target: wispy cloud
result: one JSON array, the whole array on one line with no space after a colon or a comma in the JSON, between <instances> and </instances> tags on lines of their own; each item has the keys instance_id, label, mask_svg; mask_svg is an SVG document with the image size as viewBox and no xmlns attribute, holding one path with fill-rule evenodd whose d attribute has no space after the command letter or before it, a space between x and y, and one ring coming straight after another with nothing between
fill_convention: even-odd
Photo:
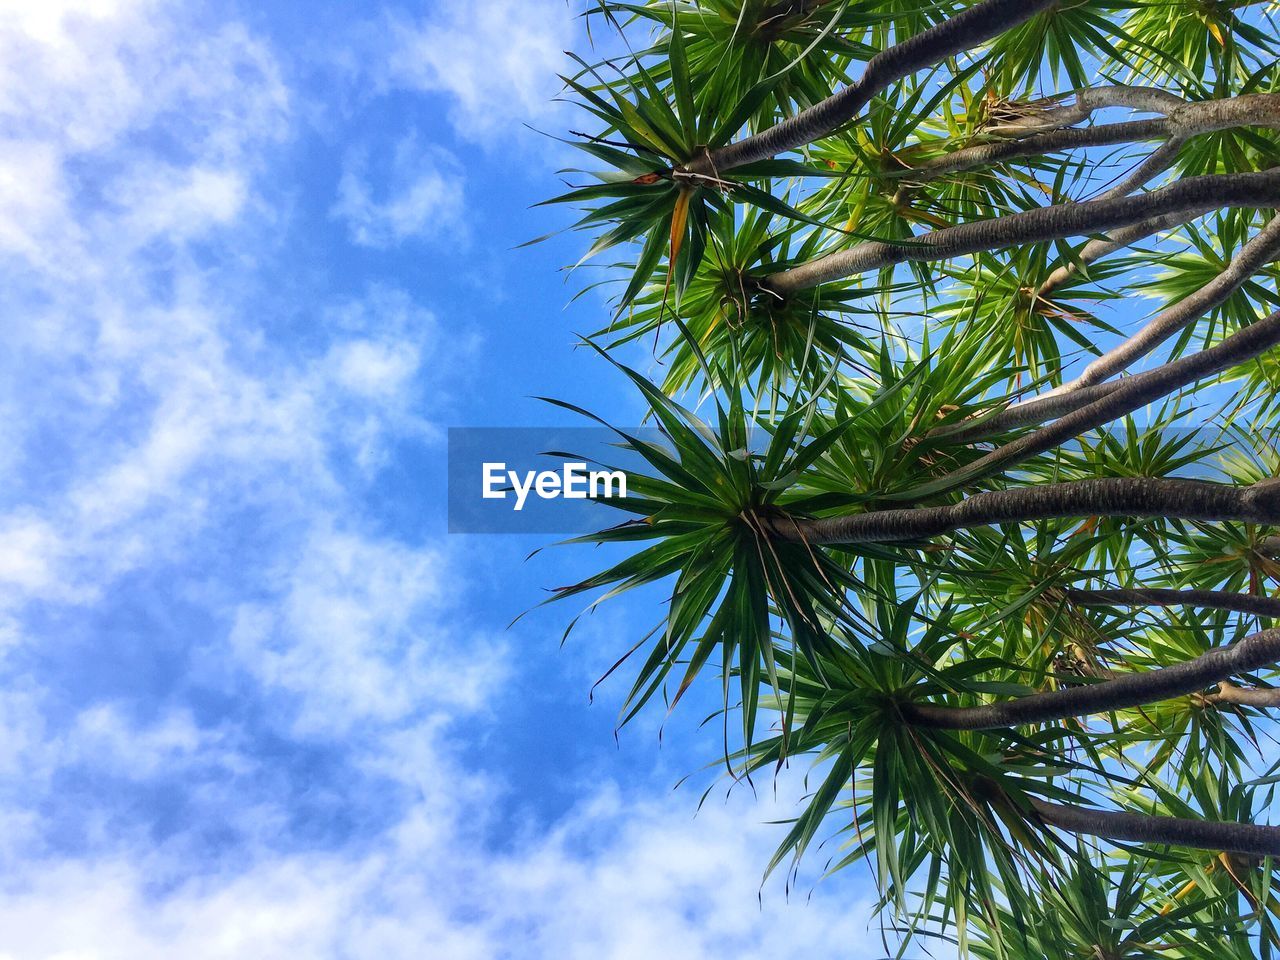
<instances>
[{"instance_id":1,"label":"wispy cloud","mask_svg":"<svg viewBox=\"0 0 1280 960\"><path fill-rule=\"evenodd\" d=\"M657 800L598 785L548 832L502 821L494 811L508 789L503 772L484 762L484 739L500 727L498 690L530 682L512 645L469 610L466 563L440 538L402 535L379 514L377 484L398 443L435 443L438 414L477 346L463 317L443 327L436 310L384 282L334 297L301 284L281 295L294 197L290 155L304 99L270 44L235 23L195 31L182 9L139 3L0 8L0 108L9 140L0 149L0 446L0 863L0 958L467 957L764 957L800 948L812 956L840 954L865 935L856 907L823 890L810 905L756 907L759 870L778 832L751 824L781 811L740 801L689 820L693 797ZM441 7L408 39L443 46L414 82L455 98L458 122L478 136L496 129L496 110L537 112L568 15L557 3ZM368 150L316 182L342 182L337 210L356 244L383 246L457 229L463 188L452 156L406 132L383 164Z\"/></svg>"},{"instance_id":2,"label":"wispy cloud","mask_svg":"<svg viewBox=\"0 0 1280 960\"><path fill-rule=\"evenodd\" d=\"M291 557L284 558L270 574L272 603L240 605L229 641L236 656L264 686L289 691L300 705L299 727L308 732L344 733L367 719L389 724L439 713L475 712L496 695L506 666L499 643L471 634L459 638L442 613L447 586L446 559L436 550L416 549L331 530L314 530Z\"/></svg>"},{"instance_id":3,"label":"wispy cloud","mask_svg":"<svg viewBox=\"0 0 1280 960\"><path fill-rule=\"evenodd\" d=\"M766 830L742 826L748 808L710 809L692 821L683 799L663 804L630 804L608 786L585 801L555 832L495 855L459 815L422 803L360 853L346 850L267 857L235 871L189 880L158 897L148 892L148 873L164 875L167 865L145 856L49 864L24 892L0 902L2 941L14 957L84 956L138 960L164 957L221 958L251 954L264 960L288 957L438 957L450 960L635 960L666 954L697 960L725 957L756 960L796 954L815 957L872 955L879 935L866 929L867 903L846 901L821 892L788 908L761 909L756 900L760 860L767 851ZM68 903L76 905L77 923L64 923Z\"/></svg>"},{"instance_id":4,"label":"wispy cloud","mask_svg":"<svg viewBox=\"0 0 1280 960\"><path fill-rule=\"evenodd\" d=\"M422 144L417 136L412 134L399 141L388 160L374 169L366 150L358 150L349 155L342 174L332 215L348 224L352 242L362 246L386 248L414 239L447 240L455 245L465 237L464 210L464 178L459 164L453 156L439 147Z\"/></svg>"},{"instance_id":5,"label":"wispy cloud","mask_svg":"<svg viewBox=\"0 0 1280 960\"><path fill-rule=\"evenodd\" d=\"M480 5L454 0L443 0L419 21L398 20L395 29L395 42L389 62L392 81L405 87L448 96L452 121L464 135L481 142L500 144L508 140L519 122L538 122L550 118L556 109L552 101L561 88L556 75L565 72L565 50L571 46L575 33L573 8L564 0L494 0Z\"/></svg>"}]
</instances>

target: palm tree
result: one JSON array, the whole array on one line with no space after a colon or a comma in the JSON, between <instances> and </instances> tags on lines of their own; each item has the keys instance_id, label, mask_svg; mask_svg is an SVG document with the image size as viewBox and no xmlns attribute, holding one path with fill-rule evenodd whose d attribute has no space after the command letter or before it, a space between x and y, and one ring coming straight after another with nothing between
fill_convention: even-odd
<instances>
[{"instance_id":1,"label":"palm tree","mask_svg":"<svg viewBox=\"0 0 1280 960\"><path fill-rule=\"evenodd\" d=\"M665 583L662 626L630 649L638 665L621 717L629 720L660 692L671 705L712 669L720 678L728 775L737 778L809 758L814 785L767 869L794 862L821 837L836 868L869 860L899 953L930 936L982 957L1268 957L1280 945L1273 711L1280 707L1280 446L1280 294L1280 41L1266 4L1209 0L943 0L923 5L902 0L599 0L587 18L622 34L624 55L583 57L565 85L595 127L572 138L604 168L556 200L578 206L592 256L612 248L616 314L588 342L643 395L664 442L617 430L648 471L631 474L624 522L575 542L632 544L628 557L557 597ZM649 349L663 362L661 383L634 369Z\"/></svg>"}]
</instances>

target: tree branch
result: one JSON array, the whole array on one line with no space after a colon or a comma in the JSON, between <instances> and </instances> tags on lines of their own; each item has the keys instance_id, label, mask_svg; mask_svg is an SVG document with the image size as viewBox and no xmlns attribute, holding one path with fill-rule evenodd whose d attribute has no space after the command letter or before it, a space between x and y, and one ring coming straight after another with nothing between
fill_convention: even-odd
<instances>
[{"instance_id":1,"label":"tree branch","mask_svg":"<svg viewBox=\"0 0 1280 960\"><path fill-rule=\"evenodd\" d=\"M993 133L1021 132L1027 134L1014 139L970 146L931 160L900 175L909 179L926 181L948 174L1018 158L1043 155L1061 150L1096 147L1154 139L1170 140L1130 176L1135 184L1121 194L1115 187L1106 195L1123 195L1140 186L1163 169L1150 162L1158 155L1166 167L1182 141L1201 134L1242 126L1280 128L1280 94L1252 94L1192 103L1165 91L1132 87L1104 87L1079 92L1076 106L1044 114L1061 121L992 129ZM1126 106L1163 113L1163 117L1076 128L1069 127L1106 106Z\"/></svg>"},{"instance_id":2,"label":"tree branch","mask_svg":"<svg viewBox=\"0 0 1280 960\"><path fill-rule=\"evenodd\" d=\"M898 80L986 42L1050 7L1057 0L982 0L953 17L896 44L869 60L860 79L834 95L765 130L694 159L678 171L706 176L769 158L812 142L830 134L855 117L874 96Z\"/></svg>"},{"instance_id":3,"label":"tree branch","mask_svg":"<svg viewBox=\"0 0 1280 960\"><path fill-rule=\"evenodd\" d=\"M1122 380L1110 392L1048 425L999 447L978 460L943 477L929 487L931 491L940 492L989 474L1047 450L1086 431L1116 419L1194 382L1249 360L1280 343L1280 310L1268 317L1245 327L1213 347Z\"/></svg>"},{"instance_id":4,"label":"tree branch","mask_svg":"<svg viewBox=\"0 0 1280 960\"><path fill-rule=\"evenodd\" d=\"M1201 692L1234 676L1273 665L1280 660L1280 629L1269 629L1251 635L1229 646L1216 648L1194 659L1166 667L1126 674L1098 682L1037 693L1011 700L966 707L945 706L931 703L901 702L897 707L904 721L914 726L950 730L981 730L1050 723L1070 718L1107 713Z\"/></svg>"},{"instance_id":5,"label":"tree branch","mask_svg":"<svg viewBox=\"0 0 1280 960\"><path fill-rule=\"evenodd\" d=\"M1280 480L1268 480L1244 487L1190 480L1140 477L1090 479L979 493L954 504L929 507L890 509L819 519L784 517L761 520L777 539L810 544L842 544L923 539L967 527L1062 517L1091 516L1160 517L1214 521L1234 520L1261 523L1280 523Z\"/></svg>"},{"instance_id":6,"label":"tree branch","mask_svg":"<svg viewBox=\"0 0 1280 960\"><path fill-rule=\"evenodd\" d=\"M1046 393L1046 397L1073 392L1099 383L1123 371L1181 330L1223 304L1264 266L1280 257L1280 217L1275 217L1247 243L1215 278L1195 292L1159 314L1133 336L1089 363L1076 379Z\"/></svg>"},{"instance_id":7,"label":"tree branch","mask_svg":"<svg viewBox=\"0 0 1280 960\"><path fill-rule=\"evenodd\" d=\"M1280 170L1259 173L1208 175L1184 179L1147 194L1079 203L1065 203L937 230L901 242L872 241L860 243L763 279L766 288L782 296L837 279L903 263L940 260L999 248L1091 234L1137 224L1161 216L1189 209L1202 213L1225 207L1280 207Z\"/></svg>"},{"instance_id":8,"label":"tree branch","mask_svg":"<svg viewBox=\"0 0 1280 960\"><path fill-rule=\"evenodd\" d=\"M1038 299L1046 297L1065 283L1078 272L1082 263L1086 267L1097 260L1161 231L1184 224L1201 215L1205 211L1197 209L1186 209L1108 232L1104 237L1088 241L1078 252L1076 260L1055 269L1037 289L1035 295Z\"/></svg>"},{"instance_id":9,"label":"tree branch","mask_svg":"<svg viewBox=\"0 0 1280 960\"><path fill-rule=\"evenodd\" d=\"M1280 598L1201 589L1130 588L1093 590L1069 588L1063 591L1066 598L1077 605L1086 606L1174 606L1183 605L1211 609L1218 609L1270 617L1280 617Z\"/></svg>"},{"instance_id":10,"label":"tree branch","mask_svg":"<svg viewBox=\"0 0 1280 960\"><path fill-rule=\"evenodd\" d=\"M1255 707L1260 709L1280 706L1280 688L1244 688L1225 681L1219 683L1218 690L1214 693L1207 695L1206 700L1212 703L1225 703Z\"/></svg>"},{"instance_id":11,"label":"tree branch","mask_svg":"<svg viewBox=\"0 0 1280 960\"><path fill-rule=\"evenodd\" d=\"M1178 846L1257 856L1280 856L1280 828L1256 824L1209 821L1094 809L1080 806L1058 804L1031 797L1029 802L1045 825L1070 832L1120 841Z\"/></svg>"},{"instance_id":12,"label":"tree branch","mask_svg":"<svg viewBox=\"0 0 1280 960\"><path fill-rule=\"evenodd\" d=\"M981 415L950 425L933 429L926 436L931 440L945 439L953 443L971 443L1020 426L1038 424L1066 415L1088 404L1114 393L1125 381L1089 386L1068 394L1045 394L1009 406L1000 412Z\"/></svg>"},{"instance_id":13,"label":"tree branch","mask_svg":"<svg viewBox=\"0 0 1280 960\"><path fill-rule=\"evenodd\" d=\"M1125 196L1144 186L1150 181L1173 165L1182 146L1185 142L1185 138L1175 137L1166 142L1148 156L1125 176L1120 182L1109 188L1093 199L1104 200Z\"/></svg>"},{"instance_id":14,"label":"tree branch","mask_svg":"<svg viewBox=\"0 0 1280 960\"><path fill-rule=\"evenodd\" d=\"M1038 423L1066 415L1112 393L1120 384L1105 385L1102 381L1123 371L1185 327L1225 302L1256 274L1261 267L1280 258L1280 217L1276 217L1242 248L1222 272L1202 288L1159 314L1136 334L1090 363L1076 379L1037 396L1011 404L1002 411L974 419L973 423L961 423L935 429L928 434L931 439L947 438L954 442L972 442L1020 426Z\"/></svg>"},{"instance_id":15,"label":"tree branch","mask_svg":"<svg viewBox=\"0 0 1280 960\"><path fill-rule=\"evenodd\" d=\"M1112 107L1124 107L1143 112L1151 112L1167 115L1188 102L1183 97L1158 88L1116 84L1104 86L1083 88L1070 94L1074 99L1074 104L1058 107L1038 114L1039 122L1006 124L990 128L990 132L1007 135L1025 135L1049 129L1071 126L1086 119L1097 110ZM1048 98L1048 102L1060 103L1067 95Z\"/></svg>"},{"instance_id":16,"label":"tree branch","mask_svg":"<svg viewBox=\"0 0 1280 960\"><path fill-rule=\"evenodd\" d=\"M901 178L919 182L928 182L941 176L1015 159L1044 155L1062 150L1088 148L1169 137L1169 122L1164 118L1121 122L1090 127L1057 129L1023 138L973 145L936 158L897 174Z\"/></svg>"}]
</instances>

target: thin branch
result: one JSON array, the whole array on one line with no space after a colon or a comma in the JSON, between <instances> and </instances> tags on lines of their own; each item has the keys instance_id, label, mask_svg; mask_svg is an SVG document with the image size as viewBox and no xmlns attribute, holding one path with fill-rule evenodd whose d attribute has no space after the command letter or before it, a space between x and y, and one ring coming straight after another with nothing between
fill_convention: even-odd
<instances>
[{"instance_id":1,"label":"thin branch","mask_svg":"<svg viewBox=\"0 0 1280 960\"><path fill-rule=\"evenodd\" d=\"M999 413L977 418L970 424L962 423L936 429L928 435L933 439L949 438L952 442L971 442L1017 427L1061 417L1112 393L1119 384L1104 385L1102 381L1122 372L1182 329L1224 303L1255 275L1261 267L1280 258L1280 217L1276 217L1242 248L1222 272L1202 288L1160 313L1137 333L1091 362L1076 379L1037 396L1012 404Z\"/></svg>"},{"instance_id":2,"label":"thin branch","mask_svg":"<svg viewBox=\"0 0 1280 960\"><path fill-rule=\"evenodd\" d=\"M1079 806L1053 803L1029 797L1033 808L1045 825L1073 833L1100 837L1117 841L1187 847L1256 856L1280 856L1280 828L1258 824L1210 821L1095 809Z\"/></svg>"},{"instance_id":3,"label":"thin branch","mask_svg":"<svg viewBox=\"0 0 1280 960\"><path fill-rule=\"evenodd\" d=\"M1008 728L1023 725L1052 723L1066 719L1113 712L1201 692L1232 677L1276 664L1280 659L1280 629L1269 629L1251 635L1229 646L1216 648L1195 659L1152 670L1124 674L1103 681L1037 693L1015 699L974 706L958 707L926 703L903 702L897 705L904 721L915 726L951 730L978 730Z\"/></svg>"},{"instance_id":4,"label":"thin branch","mask_svg":"<svg viewBox=\"0 0 1280 960\"><path fill-rule=\"evenodd\" d=\"M1068 281L1082 268L1098 260L1164 230L1187 223L1205 212L1198 209L1187 209L1174 212L1129 226L1108 232L1104 237L1091 240L1082 247L1072 262L1056 268L1036 290L1036 298L1045 298Z\"/></svg>"},{"instance_id":5,"label":"thin branch","mask_svg":"<svg viewBox=\"0 0 1280 960\"><path fill-rule=\"evenodd\" d=\"M1016 427L1042 423L1066 415L1088 404L1114 393L1124 382L1120 381L1083 388L1070 394L1052 395L1048 393L1012 405L997 413L981 415L961 422L931 430L926 436L931 440L947 440L952 443L971 443L1006 431Z\"/></svg>"},{"instance_id":6,"label":"thin branch","mask_svg":"<svg viewBox=\"0 0 1280 960\"><path fill-rule=\"evenodd\" d=\"M962 528L1062 517L1093 516L1162 517L1208 521L1243 521L1259 523L1280 523L1280 481L1265 481L1244 487L1190 480L1142 477L1120 477L1045 484L975 494L955 504L927 507L890 509L818 519L784 517L766 520L768 529L778 539L811 544L843 544L924 539Z\"/></svg>"},{"instance_id":7,"label":"thin branch","mask_svg":"<svg viewBox=\"0 0 1280 960\"><path fill-rule=\"evenodd\" d=\"M1185 142L1184 138L1178 137L1169 140L1154 151L1118 183L1098 195L1093 199L1104 200L1126 196L1145 185L1173 165L1182 146Z\"/></svg>"},{"instance_id":8,"label":"thin branch","mask_svg":"<svg viewBox=\"0 0 1280 960\"><path fill-rule=\"evenodd\" d=\"M765 130L694 159L677 172L708 174L753 163L805 145L830 134L858 115L872 98L896 81L988 41L1053 5L1058 0L982 0L953 17L902 41L876 55L868 61L861 78L836 94Z\"/></svg>"},{"instance_id":9,"label":"thin branch","mask_svg":"<svg viewBox=\"0 0 1280 960\"><path fill-rule=\"evenodd\" d=\"M1241 687L1223 680L1219 685L1217 691L1206 696L1206 700L1214 704L1223 703L1255 707L1261 709L1280 706L1280 688Z\"/></svg>"},{"instance_id":10,"label":"thin branch","mask_svg":"<svg viewBox=\"0 0 1280 960\"><path fill-rule=\"evenodd\" d=\"M1013 159L1044 155L1064 150L1113 145L1162 138L1170 141L1143 164L1152 168L1130 175L1135 184L1121 194L1118 187L1107 194L1124 195L1146 182L1167 166L1177 152L1177 145L1197 135L1235 127L1280 128L1280 94L1254 94L1191 103L1165 91L1135 87L1105 87L1082 91L1077 95L1077 106L1044 114L1057 120L1013 127L997 127L988 132L1006 134L1012 132L1024 134L1014 139L971 146L932 159L900 175L914 181L927 181L944 175ZM1121 105L1166 114L1162 117L1073 128L1070 125L1086 118L1098 108ZM1158 154L1165 167L1158 167L1153 160Z\"/></svg>"},{"instance_id":11,"label":"thin branch","mask_svg":"<svg viewBox=\"0 0 1280 960\"><path fill-rule=\"evenodd\" d=\"M1256 173L1208 175L1184 179L1149 193L1121 198L1075 203L1070 202L937 230L900 242L873 241L861 243L765 278L762 283L773 292L784 295L846 277L907 262L943 260L993 249L1098 233L1147 221L1160 216L1186 210L1204 212L1225 207L1280 207L1280 170Z\"/></svg>"},{"instance_id":12,"label":"thin branch","mask_svg":"<svg viewBox=\"0 0 1280 960\"><path fill-rule=\"evenodd\" d=\"M1223 304L1242 287L1264 266L1280 257L1280 217L1275 217L1248 242L1216 277L1194 293L1157 315L1136 334L1091 362L1076 379L1049 392L1045 396L1067 393L1097 384L1123 371L1191 323Z\"/></svg>"},{"instance_id":13,"label":"thin branch","mask_svg":"<svg viewBox=\"0 0 1280 960\"><path fill-rule=\"evenodd\" d=\"M1252 359L1280 343L1280 310L1245 327L1213 347L1162 365L1146 372L1123 379L1106 395L1025 436L998 447L980 459L945 476L929 486L929 490L942 491L990 474L1050 449L1080 434L1114 420L1190 384Z\"/></svg>"},{"instance_id":14,"label":"thin branch","mask_svg":"<svg viewBox=\"0 0 1280 960\"><path fill-rule=\"evenodd\" d=\"M1065 597L1073 603L1083 606L1177 606L1181 605L1224 610L1270 617L1280 617L1280 598L1201 589L1132 588L1092 590L1069 588L1064 591Z\"/></svg>"},{"instance_id":15,"label":"thin branch","mask_svg":"<svg viewBox=\"0 0 1280 960\"><path fill-rule=\"evenodd\" d=\"M897 174L901 178L916 182L927 182L947 174L961 172L1010 160L1043 155L1071 149L1081 149L1169 137L1169 122L1164 118L1121 122L1090 127L1057 129L1020 139L999 141L969 146L935 158Z\"/></svg>"}]
</instances>

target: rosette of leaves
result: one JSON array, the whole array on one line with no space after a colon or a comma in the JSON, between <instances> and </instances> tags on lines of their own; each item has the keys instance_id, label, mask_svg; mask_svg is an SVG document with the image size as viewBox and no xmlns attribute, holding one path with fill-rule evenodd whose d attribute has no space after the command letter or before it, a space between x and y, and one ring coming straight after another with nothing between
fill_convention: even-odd
<instances>
[{"instance_id":1,"label":"rosette of leaves","mask_svg":"<svg viewBox=\"0 0 1280 960\"><path fill-rule=\"evenodd\" d=\"M697 383L704 369L700 355L709 359L715 368L731 372L734 381L758 384L759 389L779 389L798 373L811 385L829 377L832 366L857 365L868 352L875 353L869 337L879 335L882 323L868 292L850 283L825 285L787 298L771 293L760 279L806 257L811 235L797 236L794 225L756 207L734 207L734 216L724 216L710 224L707 253L674 307L665 283L651 282L628 309L594 336L610 350L628 342L653 338L662 344L656 355L667 371L661 387L672 396ZM674 314L683 320L680 331L670 322Z\"/></svg>"},{"instance_id":2,"label":"rosette of leaves","mask_svg":"<svg viewBox=\"0 0 1280 960\"><path fill-rule=\"evenodd\" d=\"M980 960L1039 960L1053 956L1082 960L1103 957L1113 960L1156 960L1161 957L1182 960L1247 960L1256 956L1244 925L1224 905L1224 896L1212 887L1205 892L1166 862L1136 858L1094 864L1090 852L1080 848L1068 872L1036 885L1043 893L1025 912L1011 910L1005 902L996 904L994 924L988 911L974 911L974 935L965 945ZM1161 879L1159 871L1173 874Z\"/></svg>"},{"instance_id":3,"label":"rosette of leaves","mask_svg":"<svg viewBox=\"0 0 1280 960\"><path fill-rule=\"evenodd\" d=\"M1136 16L1123 25L1117 21L1128 11L1150 9L1142 0L1086 0L1075 3L1054 5L1007 32L991 44L989 72L997 89L1031 89L1045 82L1078 89L1089 87L1099 80L1091 65L1102 56L1135 69L1141 61L1132 46L1145 51L1146 44L1135 36ZM1161 15L1169 9L1162 6Z\"/></svg>"},{"instance_id":4,"label":"rosette of leaves","mask_svg":"<svg viewBox=\"0 0 1280 960\"><path fill-rule=\"evenodd\" d=\"M878 639L872 644L847 645L820 661L820 671L802 658L791 658L779 672L780 692L765 702L776 709L785 703L792 713L790 736L761 739L734 759L736 776L769 770L788 757L793 765L803 757L813 762L804 805L769 863L769 871L789 860L793 865L819 840L827 850L828 873L872 859L882 902L907 929L916 929L932 914L958 919L979 911L994 922L996 905L1011 898L1022 909L1036 896L1035 872L1061 868L1055 841L1035 819L1032 797L1070 803L1077 798L1059 785L1068 774L1106 780L1107 774L1089 749L1066 753L1064 732L1050 729L1022 734L925 729L912 723L904 708L919 697L959 704L975 702L993 693L1030 693L1017 665L990 656L977 661L956 658L958 639L946 607L921 620L918 596L863 597L863 604ZM952 881L938 883L945 870Z\"/></svg>"},{"instance_id":5,"label":"rosette of leaves","mask_svg":"<svg viewBox=\"0 0 1280 960\"><path fill-rule=\"evenodd\" d=\"M1227 522L1215 524L1184 522L1168 527L1166 549L1157 554L1152 581L1163 586L1207 589L1261 596L1274 595L1280 585L1280 544L1269 527L1252 524ZM1280 474L1280 456L1273 437L1253 435L1238 425L1222 433L1219 445L1222 449L1210 463L1216 473L1233 481L1246 483ZM1241 393L1256 388L1252 384Z\"/></svg>"},{"instance_id":6,"label":"rosette of leaves","mask_svg":"<svg viewBox=\"0 0 1280 960\"><path fill-rule=\"evenodd\" d=\"M1280 53L1272 4L1255 2L1202 2L1198 0L1179 0L1164 5L1132 4L1129 16L1123 21L1116 49L1118 58L1130 65L1130 79L1140 78L1148 82L1167 82L1192 87L1200 85L1205 77L1216 77L1220 89L1227 90L1258 73L1273 69ZM1261 14L1264 24L1245 13Z\"/></svg>"},{"instance_id":7,"label":"rosette of leaves","mask_svg":"<svg viewBox=\"0 0 1280 960\"><path fill-rule=\"evenodd\" d=\"M722 0L696 4L658 0L645 4L602 2L587 15L652 24L656 34L650 46L631 55L652 63L651 75L662 86L679 82L666 58L674 30L680 30L687 72L706 83L705 109L722 114L741 101L756 102L756 109L744 117L743 128L752 132L827 97L835 86L849 81L849 65L870 59L878 49L865 41L880 27L910 16L913 30L934 22L944 13L942 7L915 11L903 4L898 12L889 4L872 5L844 0Z\"/></svg>"},{"instance_id":8,"label":"rosette of leaves","mask_svg":"<svg viewBox=\"0 0 1280 960\"><path fill-rule=\"evenodd\" d=\"M1228 267L1233 255L1271 219L1256 217L1245 211L1232 211L1230 215L1221 215L1201 224L1200 229L1185 232L1185 248L1147 259L1150 281L1144 285L1144 295L1154 300L1161 309L1174 305L1202 288ZM1187 325L1172 342L1171 351L1176 355L1191 347L1202 348L1254 322L1260 314L1280 309L1280 294L1276 291L1280 276L1280 264L1273 262L1262 265L1221 303L1208 310L1195 322Z\"/></svg>"},{"instance_id":9,"label":"rosette of leaves","mask_svg":"<svg viewBox=\"0 0 1280 960\"><path fill-rule=\"evenodd\" d=\"M826 403L814 415L821 428L843 424L844 430L801 482L823 497L819 502L825 510L862 509L912 501L923 488L980 457L982 451L967 443L952 443L945 431L986 412L992 390L1008 378L998 346L975 335L963 324L954 324L940 334L925 328L917 345L905 343L903 338L884 336L855 377L841 376L833 379Z\"/></svg>"},{"instance_id":10,"label":"rosette of leaves","mask_svg":"<svg viewBox=\"0 0 1280 960\"><path fill-rule=\"evenodd\" d=\"M674 670L678 679L666 698L673 708L706 664L718 660L726 704L736 697L741 706L742 736L749 743L754 735L762 685L778 689L779 641L813 659L837 642L829 628L836 623L859 626L839 596L856 583L851 573L818 551L771 541L761 524L777 511L780 497L796 498L791 485L834 440L838 428L804 443L805 410L795 409L764 436L736 396L725 407L717 404L714 428L631 369L614 363L645 394L653 420L669 443L658 443L613 427L622 446L648 464L650 475L628 470L628 496L605 501L632 516L620 524L567 543L650 543L619 563L580 582L557 590L554 600L603 591L592 604L657 581L673 578L669 603L661 624L626 655L633 656L651 642L621 711L624 724L664 687ZM588 411L552 400L594 419ZM786 623L785 636L776 626Z\"/></svg>"},{"instance_id":11,"label":"rosette of leaves","mask_svg":"<svg viewBox=\"0 0 1280 960\"><path fill-rule=\"evenodd\" d=\"M742 98L720 100L725 92L707 77L693 77L687 58L684 29L679 25L669 33L666 56L670 76L661 84L641 57L628 57L625 70L608 71L609 65L586 65L577 76L562 78L584 112L597 120L595 132L579 134L573 145L608 165L606 170L561 172L575 176L586 172L597 182L576 187L546 203L567 203L587 209L572 229L592 231L596 238L578 264L610 249L636 240L640 249L627 267L631 276L616 301L619 311L625 309L653 276L661 272L664 294L678 301L695 275L707 250L712 226L719 218L731 217L732 201L747 202L786 217L806 219L787 202L752 181L768 183L770 178L826 174L791 159L769 160L742 166L725 175L689 173L682 168L728 142L740 131L771 88L763 83Z\"/></svg>"},{"instance_id":12,"label":"rosette of leaves","mask_svg":"<svg viewBox=\"0 0 1280 960\"><path fill-rule=\"evenodd\" d=\"M943 267L949 281L934 310L939 318L962 318L972 325L973 335L980 335L1002 353L1002 367L1008 371L1010 385L1029 388L1034 384L1059 383L1064 365L1063 342L1080 351L1097 354L1096 342L1100 334L1116 335L1116 329L1100 317L1097 307L1118 299L1120 295L1106 288L1105 281L1132 268L1132 261L1125 258L1109 259L1073 273L1051 291L1040 292L1060 261L1061 248L1051 244L1024 245L1003 255L981 254L968 265Z\"/></svg>"}]
</instances>

